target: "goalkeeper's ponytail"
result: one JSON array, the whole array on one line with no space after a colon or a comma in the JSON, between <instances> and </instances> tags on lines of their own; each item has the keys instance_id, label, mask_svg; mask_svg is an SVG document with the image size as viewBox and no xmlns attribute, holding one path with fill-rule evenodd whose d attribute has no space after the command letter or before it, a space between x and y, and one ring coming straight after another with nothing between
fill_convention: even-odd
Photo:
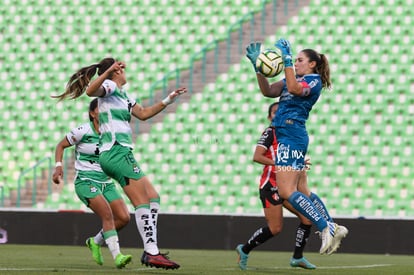
<instances>
[{"instance_id":1,"label":"goalkeeper's ponytail","mask_svg":"<svg viewBox=\"0 0 414 275\"><path fill-rule=\"evenodd\" d=\"M319 74L321 76L322 82L322 87L325 88L330 89L331 87L330 72L329 63L327 58L326 55L318 53L318 52L312 49L304 49L306 50L302 50L309 59L310 62L314 61L316 62L315 73Z\"/></svg>"}]
</instances>

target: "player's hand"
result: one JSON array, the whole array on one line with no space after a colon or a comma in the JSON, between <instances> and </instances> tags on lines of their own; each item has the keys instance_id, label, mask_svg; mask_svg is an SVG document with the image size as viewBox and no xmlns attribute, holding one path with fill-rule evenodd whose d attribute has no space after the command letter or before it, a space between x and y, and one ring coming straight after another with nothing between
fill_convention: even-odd
<instances>
[{"instance_id":1,"label":"player's hand","mask_svg":"<svg viewBox=\"0 0 414 275\"><path fill-rule=\"evenodd\" d=\"M310 170L311 168L312 163L311 162L309 158L308 158L306 159L305 160L305 168L306 170Z\"/></svg>"},{"instance_id":2,"label":"player's hand","mask_svg":"<svg viewBox=\"0 0 414 275\"><path fill-rule=\"evenodd\" d=\"M289 41L283 38L280 38L275 44L275 46L281 50L283 60L285 68L286 67L293 67L292 55L291 48Z\"/></svg>"},{"instance_id":3,"label":"player's hand","mask_svg":"<svg viewBox=\"0 0 414 275\"><path fill-rule=\"evenodd\" d=\"M257 58L259 55L261 51L261 43L259 42L251 42L246 48L246 55L247 57L253 65L254 68L257 73L256 62Z\"/></svg>"},{"instance_id":4,"label":"player's hand","mask_svg":"<svg viewBox=\"0 0 414 275\"><path fill-rule=\"evenodd\" d=\"M120 61L117 61L113 63L107 70L109 73L114 72L116 72L122 70L126 68L126 64L124 62Z\"/></svg>"},{"instance_id":5,"label":"player's hand","mask_svg":"<svg viewBox=\"0 0 414 275\"><path fill-rule=\"evenodd\" d=\"M180 88L176 90L175 90L169 94L166 98L162 100L162 103L167 106L167 105L171 104L182 94L187 92L187 89L183 87Z\"/></svg>"},{"instance_id":6,"label":"player's hand","mask_svg":"<svg viewBox=\"0 0 414 275\"><path fill-rule=\"evenodd\" d=\"M55 184L59 184L61 181L63 175L63 171L62 166L58 166L60 167L56 167L54 172L52 176L52 179Z\"/></svg>"}]
</instances>

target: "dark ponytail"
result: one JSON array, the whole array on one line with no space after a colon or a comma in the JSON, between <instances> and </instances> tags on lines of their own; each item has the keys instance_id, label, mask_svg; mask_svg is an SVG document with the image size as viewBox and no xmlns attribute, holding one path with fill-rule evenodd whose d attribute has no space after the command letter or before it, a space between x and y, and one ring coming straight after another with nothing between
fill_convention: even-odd
<instances>
[{"instance_id":1,"label":"dark ponytail","mask_svg":"<svg viewBox=\"0 0 414 275\"><path fill-rule=\"evenodd\" d=\"M329 63L327 57L323 54L321 54L316 51L312 49L305 49L303 50L302 50L309 59L310 62L315 61L316 63L315 69L315 73L319 74L321 77L322 83L322 87L325 88L330 89L332 85L330 78L330 72Z\"/></svg>"},{"instance_id":2,"label":"dark ponytail","mask_svg":"<svg viewBox=\"0 0 414 275\"><path fill-rule=\"evenodd\" d=\"M56 98L61 101L67 98L71 99L75 99L82 95L85 91L89 84L91 80L95 75L96 73L99 75L103 74L109 67L111 67L115 60L114 58L105 58L98 63L82 68L72 75L69 80L66 86L65 92L61 94L56 96L51 97ZM110 78L113 76L111 75L108 77Z\"/></svg>"}]
</instances>

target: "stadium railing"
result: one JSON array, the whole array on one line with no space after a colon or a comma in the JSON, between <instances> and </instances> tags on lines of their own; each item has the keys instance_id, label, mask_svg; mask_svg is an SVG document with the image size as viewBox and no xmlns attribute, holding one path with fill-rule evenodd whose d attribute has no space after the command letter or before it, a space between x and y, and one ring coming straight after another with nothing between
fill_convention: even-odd
<instances>
[{"instance_id":1,"label":"stadium railing","mask_svg":"<svg viewBox=\"0 0 414 275\"><path fill-rule=\"evenodd\" d=\"M154 95L155 91L162 87L164 97L167 92L168 81L175 77L177 85L178 85L183 69L177 68L164 75L162 79L156 81L151 85L150 94L150 100L154 101ZM36 199L37 173L39 166L46 160L40 160L30 168L22 171L20 174L18 181L18 198L16 204L19 208L20 204L22 183L23 178L29 180L27 176L33 170L33 188L32 199L34 204ZM240 53L243 49L242 48L243 22L250 20L252 25L255 24L253 16L258 13L253 11L240 18L236 23L229 27L227 34L227 38L223 38L222 40L230 41L229 37L234 32L239 32L238 47ZM198 52L191 56L189 70L191 74L194 69L194 63L201 60L202 61L203 79L204 80L206 57L206 53L210 50L215 50L217 53L217 48L218 40L214 40L205 46ZM262 0L262 5L261 9L262 17L261 22L263 31L264 28L266 12L266 6L270 1ZM48 192L50 195L51 181L51 175L53 167L50 164L48 176ZM273 22L276 22L276 18L277 0L273 0ZM286 14L287 12L288 0L284 0L284 8ZM215 69L218 63L217 58L214 63ZM192 78L189 85L190 91L193 83L192 84ZM254 33L250 33L251 37L254 37ZM227 48L230 48L231 44L227 44ZM135 129L139 129L139 125L136 125ZM49 161L51 164L51 160L49 156ZM188 71L188 67L184 70ZM136 124L139 124L138 120Z\"/></svg>"},{"instance_id":2,"label":"stadium railing","mask_svg":"<svg viewBox=\"0 0 414 275\"><path fill-rule=\"evenodd\" d=\"M49 171L49 173L47 173L47 178L48 194L52 193L51 192L51 180L52 162L51 157L46 157L37 162L34 166L24 170L20 173L18 180L17 195L16 203L16 207L20 207L21 203L21 196L23 184L29 182L29 180L24 181L26 175L32 172L33 173L32 184L32 202L33 206L36 203L37 185L39 177L38 177L41 172L45 168L41 166L43 165L41 164L47 163L47 171ZM41 177L40 180L42 180Z\"/></svg>"},{"instance_id":3,"label":"stadium railing","mask_svg":"<svg viewBox=\"0 0 414 275\"><path fill-rule=\"evenodd\" d=\"M206 62L206 56L208 51L214 51L214 70L217 74L218 68L218 44L220 40L226 40L227 42L226 48L227 54L226 62L230 63L231 53L231 48L233 40L231 38L232 33L238 32L239 36L237 41L239 53L243 52L243 47L242 43L243 39L243 23L247 21L251 21L251 30L249 34L252 41L254 38L254 28L255 23L254 16L257 12L251 11L238 20L228 28L226 38L222 39L215 39L207 44L198 51L190 56L189 67L182 68L178 67L165 74L162 78L156 81L150 86L149 93L149 101L150 105L154 103L154 95L161 87L163 98L167 95L168 82L174 78L175 78L175 87L178 88L178 85L181 78L182 71L189 71L190 74L188 86L189 91L192 92L193 88L193 82L194 66L196 62L201 60L202 80L203 84L205 82ZM266 0L262 0L261 15L261 25L262 33L264 33L264 27L266 20L266 5L270 2ZM273 0L272 21L276 23L277 0ZM284 0L284 11L287 15L288 0ZM139 128L139 121L136 121L135 126L135 134L138 134ZM296 1L296 5L299 3Z\"/></svg>"}]
</instances>

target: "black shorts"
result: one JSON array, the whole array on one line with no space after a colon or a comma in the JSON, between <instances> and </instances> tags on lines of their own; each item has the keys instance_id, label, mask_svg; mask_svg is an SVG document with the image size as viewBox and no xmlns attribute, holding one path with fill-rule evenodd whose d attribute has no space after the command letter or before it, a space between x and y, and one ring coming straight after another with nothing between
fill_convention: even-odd
<instances>
[{"instance_id":1,"label":"black shorts","mask_svg":"<svg viewBox=\"0 0 414 275\"><path fill-rule=\"evenodd\" d=\"M274 186L269 182L268 182L259 190L260 195L260 199L262 203L263 208L269 208L271 204L272 205L279 205L283 203L283 199L279 196L278 189L279 188Z\"/></svg>"}]
</instances>

